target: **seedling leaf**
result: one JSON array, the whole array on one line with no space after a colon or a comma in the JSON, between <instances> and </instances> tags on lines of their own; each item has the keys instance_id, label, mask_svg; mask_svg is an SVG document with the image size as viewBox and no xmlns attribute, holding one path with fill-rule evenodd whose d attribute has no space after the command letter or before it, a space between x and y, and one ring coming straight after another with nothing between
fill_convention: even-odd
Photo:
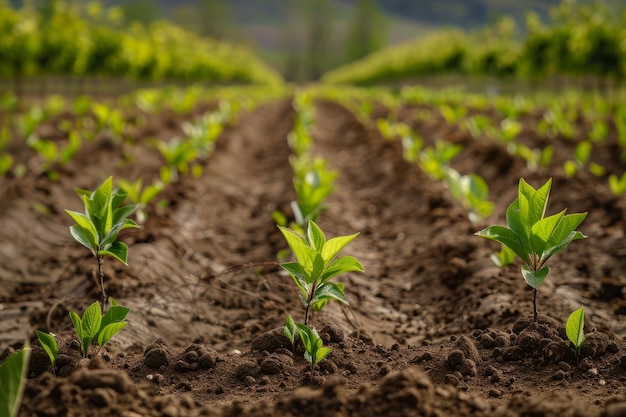
<instances>
[{"instance_id":1,"label":"seedling leaf","mask_svg":"<svg viewBox=\"0 0 626 417\"><path fill-rule=\"evenodd\" d=\"M532 270L528 268L524 263L521 268L523 276L528 285L535 289L536 289L545 281L550 271L550 267L546 266L537 271Z\"/></svg>"},{"instance_id":2,"label":"seedling leaf","mask_svg":"<svg viewBox=\"0 0 626 417\"><path fill-rule=\"evenodd\" d=\"M586 339L584 333L584 308L580 307L579 309L571 313L566 323L566 333L568 338L573 344L577 348L581 347Z\"/></svg>"},{"instance_id":3,"label":"seedling leaf","mask_svg":"<svg viewBox=\"0 0 626 417\"><path fill-rule=\"evenodd\" d=\"M108 255L113 257L118 260L125 265L127 265L127 260L128 248L126 244L122 242L116 241L111 244L108 250L100 250L97 255Z\"/></svg>"},{"instance_id":4,"label":"seedling leaf","mask_svg":"<svg viewBox=\"0 0 626 417\"><path fill-rule=\"evenodd\" d=\"M3 361L0 365L0 415L10 417L14 417L17 415L22 398L25 378L27 373L31 349L29 346L25 346L19 351L14 353Z\"/></svg>"},{"instance_id":5,"label":"seedling leaf","mask_svg":"<svg viewBox=\"0 0 626 417\"><path fill-rule=\"evenodd\" d=\"M58 355L58 346L55 338L51 335L42 331L36 330L36 334L39 341L42 347L47 354L50 360L52 367L53 373L56 365L56 359Z\"/></svg>"},{"instance_id":6,"label":"seedling leaf","mask_svg":"<svg viewBox=\"0 0 626 417\"><path fill-rule=\"evenodd\" d=\"M116 334L125 327L129 323L125 322L115 322L109 324L102 328L98 336L97 342L99 346L103 346Z\"/></svg>"}]
</instances>

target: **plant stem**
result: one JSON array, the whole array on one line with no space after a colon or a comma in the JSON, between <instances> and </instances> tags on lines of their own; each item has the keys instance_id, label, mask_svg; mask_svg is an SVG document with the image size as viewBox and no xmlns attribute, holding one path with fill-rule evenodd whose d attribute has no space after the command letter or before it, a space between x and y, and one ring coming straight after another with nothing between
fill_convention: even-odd
<instances>
[{"instance_id":1,"label":"plant stem","mask_svg":"<svg viewBox=\"0 0 626 417\"><path fill-rule=\"evenodd\" d=\"M106 305L107 299L108 298L105 292L104 285L104 273L102 269L102 267L104 256L97 256L98 262L98 273L100 280L100 284L102 296L102 305L103 309L104 309Z\"/></svg>"},{"instance_id":2,"label":"plant stem","mask_svg":"<svg viewBox=\"0 0 626 417\"><path fill-rule=\"evenodd\" d=\"M538 291L535 287L533 290L533 295L532 299L533 305L533 321L536 322L537 320L538 311L537 310L536 300Z\"/></svg>"}]
</instances>

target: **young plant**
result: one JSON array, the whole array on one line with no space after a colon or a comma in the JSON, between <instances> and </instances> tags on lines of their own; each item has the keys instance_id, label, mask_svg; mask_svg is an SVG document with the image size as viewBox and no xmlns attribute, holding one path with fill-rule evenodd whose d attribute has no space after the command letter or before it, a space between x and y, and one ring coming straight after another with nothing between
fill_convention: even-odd
<instances>
[{"instance_id":1,"label":"young plant","mask_svg":"<svg viewBox=\"0 0 626 417\"><path fill-rule=\"evenodd\" d=\"M137 208L136 215L137 223L142 224L147 220L146 208L166 186L162 181L158 180L153 181L153 183L144 187L143 184L143 178L140 177L134 182L122 179L118 180L117 184L122 191L126 193L127 197Z\"/></svg>"},{"instance_id":2,"label":"young plant","mask_svg":"<svg viewBox=\"0 0 626 417\"><path fill-rule=\"evenodd\" d=\"M106 314L102 315L101 308L98 301L91 304L84 312L82 318L75 312L70 312L69 315L78 337L81 346L81 350L83 357L87 357L89 347L93 344L97 343L100 347L104 346L110 339L129 323L124 320L131 309L119 305L111 298L112 304Z\"/></svg>"},{"instance_id":3,"label":"young plant","mask_svg":"<svg viewBox=\"0 0 626 417\"><path fill-rule=\"evenodd\" d=\"M615 174L610 174L608 181L609 187L611 191L614 196L619 197L626 192L626 171L620 177Z\"/></svg>"},{"instance_id":4,"label":"young plant","mask_svg":"<svg viewBox=\"0 0 626 417\"><path fill-rule=\"evenodd\" d=\"M520 178L518 190L518 196L508 208L506 214L507 227L492 225L476 233L479 236L496 241L510 248L522 261L521 271L525 280L533 289L533 318L535 322L538 314L536 300L538 288L545 280L551 269L545 264L552 256L561 251L574 240L586 238L581 232L575 230L585 218L588 213L578 213L566 215L564 210L552 216L544 217L552 181L550 178L543 186L536 190L525 181Z\"/></svg>"},{"instance_id":5,"label":"young plant","mask_svg":"<svg viewBox=\"0 0 626 417\"><path fill-rule=\"evenodd\" d=\"M77 224L70 226L70 231L75 240L89 249L98 261L98 272L102 296L102 306L106 304L107 297L104 287L104 274L102 268L104 256L110 256L127 266L128 246L117 240L118 233L123 229L139 227L134 221L126 218L136 210L136 205L120 206L126 198L126 193L112 187L113 180L110 176L93 192L86 190L76 190L84 202L85 212L81 213L69 210L65 210Z\"/></svg>"},{"instance_id":6,"label":"young plant","mask_svg":"<svg viewBox=\"0 0 626 417\"><path fill-rule=\"evenodd\" d=\"M14 353L3 361L0 365L0 416L14 417L17 415L22 398L24 387L24 383L29 363L31 347L26 346L19 351Z\"/></svg>"},{"instance_id":7,"label":"young plant","mask_svg":"<svg viewBox=\"0 0 626 417\"><path fill-rule=\"evenodd\" d=\"M313 372L317 364L327 356L331 352L331 348L323 346L323 341L319 335L315 328L296 322L296 325L299 337L303 344L305 351L304 356L311 366L311 372Z\"/></svg>"},{"instance_id":8,"label":"young plant","mask_svg":"<svg viewBox=\"0 0 626 417\"><path fill-rule=\"evenodd\" d=\"M579 362L580 356L582 350L582 346L585 341L584 326L584 308L580 307L579 309L571 313L566 323L566 333L568 338L573 345L577 363Z\"/></svg>"},{"instance_id":9,"label":"young plant","mask_svg":"<svg viewBox=\"0 0 626 417\"><path fill-rule=\"evenodd\" d=\"M58 346L56 340L53 335L37 330L36 329L36 334L39 341L42 347L47 354L50 360L52 368L53 374L57 375L55 369L56 367L56 361L58 354Z\"/></svg>"},{"instance_id":10,"label":"young plant","mask_svg":"<svg viewBox=\"0 0 626 417\"><path fill-rule=\"evenodd\" d=\"M283 331L284 335L289 339L292 345L292 348L295 348L295 342L299 337L305 350L304 358L311 364L311 372L313 372L316 365L328 355L332 349L328 347L323 347L323 342L315 328L310 327L302 323L295 322L292 317L288 314Z\"/></svg>"},{"instance_id":11,"label":"young plant","mask_svg":"<svg viewBox=\"0 0 626 417\"><path fill-rule=\"evenodd\" d=\"M311 308L319 309L329 300L337 300L347 305L348 301L344 293L343 286L330 280L342 273L354 271L364 271L363 265L355 258L351 256L336 257L341 250L359 234L341 236L333 238L327 241L323 231L311 220L308 224L306 237L301 235L286 227L278 226L285 238L297 261L281 263L281 267L287 271L299 289L302 303L305 308L304 325L308 324L309 315Z\"/></svg>"}]
</instances>

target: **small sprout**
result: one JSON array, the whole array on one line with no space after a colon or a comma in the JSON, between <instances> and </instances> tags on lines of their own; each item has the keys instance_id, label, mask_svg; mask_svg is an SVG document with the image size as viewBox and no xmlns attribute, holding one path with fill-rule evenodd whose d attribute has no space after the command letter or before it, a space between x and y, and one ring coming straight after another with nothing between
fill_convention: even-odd
<instances>
[{"instance_id":1,"label":"small sprout","mask_svg":"<svg viewBox=\"0 0 626 417\"><path fill-rule=\"evenodd\" d=\"M620 177L614 174L610 174L608 181L609 187L611 191L614 196L618 197L626 192L626 171Z\"/></svg>"},{"instance_id":2,"label":"small sprout","mask_svg":"<svg viewBox=\"0 0 626 417\"><path fill-rule=\"evenodd\" d=\"M76 190L84 202L85 210L84 214L66 209L66 211L77 224L70 226L70 231L75 240L89 249L98 261L98 270L102 295L102 305L106 304L107 297L104 287L104 274L102 270L102 263L105 256L111 256L127 266L127 259L128 247L122 242L116 240L119 232L124 229L140 227L133 221L127 218L137 209L136 205L120 206L126 198L126 193L118 189L112 189L112 177L108 177L94 192L83 190Z\"/></svg>"},{"instance_id":3,"label":"small sprout","mask_svg":"<svg viewBox=\"0 0 626 417\"><path fill-rule=\"evenodd\" d=\"M579 309L571 313L566 323L566 333L568 338L574 346L574 350L576 358L577 363L579 362L582 349L582 345L583 345L585 341L584 326L584 308L580 307Z\"/></svg>"},{"instance_id":4,"label":"small sprout","mask_svg":"<svg viewBox=\"0 0 626 417\"><path fill-rule=\"evenodd\" d=\"M22 398L27 370L28 370L31 348L27 345L19 351L14 353L4 360L0 365L0 416L13 417L17 415Z\"/></svg>"},{"instance_id":5,"label":"small sprout","mask_svg":"<svg viewBox=\"0 0 626 417\"><path fill-rule=\"evenodd\" d=\"M305 349L304 357L311 366L311 372L313 372L317 364L325 358L332 350L331 348L323 346L323 341L316 330L316 329L301 323L294 323L297 327L298 333Z\"/></svg>"},{"instance_id":6,"label":"small sprout","mask_svg":"<svg viewBox=\"0 0 626 417\"><path fill-rule=\"evenodd\" d=\"M56 361L58 354L58 348L56 340L53 335L37 330L36 329L36 334L39 341L42 347L47 354L50 360L52 367L53 374L57 375L55 369L56 367Z\"/></svg>"},{"instance_id":7,"label":"small sprout","mask_svg":"<svg viewBox=\"0 0 626 417\"><path fill-rule=\"evenodd\" d=\"M348 305L348 301L341 285L330 281L336 276L342 273L356 271L363 272L363 265L355 258L351 256L336 257L341 250L359 234L341 236L333 238L327 241L323 232L313 221L309 221L305 238L289 228L278 226L285 238L296 259L296 262L281 263L281 267L288 272L300 290L300 297L305 309L304 325L308 324L310 309L322 302L333 299Z\"/></svg>"},{"instance_id":8,"label":"small sprout","mask_svg":"<svg viewBox=\"0 0 626 417\"><path fill-rule=\"evenodd\" d=\"M89 346L96 343L101 347L105 345L111 338L126 326L129 323L124 320L131 309L119 305L111 298L111 306L106 314L102 315L100 305L97 301L91 304L84 312L82 318L75 312L70 312L70 318L78 337L81 346L81 350L83 357L87 357Z\"/></svg>"},{"instance_id":9,"label":"small sprout","mask_svg":"<svg viewBox=\"0 0 626 417\"><path fill-rule=\"evenodd\" d=\"M508 208L506 214L507 227L494 225L477 232L476 235L496 241L510 248L522 261L521 271L525 280L533 289L533 318L535 322L538 314L536 303L538 287L545 281L551 269L545 264L553 255L561 251L574 240L586 238L581 232L575 230L585 218L588 213L578 213L566 215L564 210L552 216L544 217L552 181L548 180L543 186L536 190L521 178L518 189L518 196Z\"/></svg>"},{"instance_id":10,"label":"small sprout","mask_svg":"<svg viewBox=\"0 0 626 417\"><path fill-rule=\"evenodd\" d=\"M295 347L295 343L298 332L296 324L291 315L287 315L286 322L283 331L284 335L290 340L292 347L292 351Z\"/></svg>"}]
</instances>

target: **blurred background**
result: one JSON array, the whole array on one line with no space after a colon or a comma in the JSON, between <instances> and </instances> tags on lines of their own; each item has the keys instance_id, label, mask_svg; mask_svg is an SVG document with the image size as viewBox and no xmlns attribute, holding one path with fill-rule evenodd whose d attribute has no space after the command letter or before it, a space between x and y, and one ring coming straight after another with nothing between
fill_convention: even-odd
<instances>
[{"instance_id":1,"label":"blurred background","mask_svg":"<svg viewBox=\"0 0 626 417\"><path fill-rule=\"evenodd\" d=\"M429 49L428 60L444 62L433 69L411 67L414 74L456 72L493 75L562 73L557 67L571 68L592 63L603 64L602 72L623 72L621 57L626 47L622 4L619 0L587 1L530 0L522 2L510 0L135 0L104 0L100 2L81 0L0 0L0 76L8 77L54 73L78 75L100 74L145 79L173 79L193 81L207 77L207 71L197 70L209 60L226 60L221 52L205 57L202 64L183 63L190 68L182 69L180 59L191 60L196 51L223 50L226 44L236 46L238 57L245 53L255 57L284 80L298 82L317 81L330 71L394 46L413 43L414 58ZM449 48L453 43L456 51L442 58L439 50ZM219 42L209 45L198 42L200 38ZM568 55L576 56L577 62L565 62ZM332 73L330 79L346 78ZM548 33L546 27L560 29ZM390 60L380 54L378 60ZM227 75L215 79L228 80ZM424 38L432 41L419 44Z\"/></svg>"}]
</instances>

